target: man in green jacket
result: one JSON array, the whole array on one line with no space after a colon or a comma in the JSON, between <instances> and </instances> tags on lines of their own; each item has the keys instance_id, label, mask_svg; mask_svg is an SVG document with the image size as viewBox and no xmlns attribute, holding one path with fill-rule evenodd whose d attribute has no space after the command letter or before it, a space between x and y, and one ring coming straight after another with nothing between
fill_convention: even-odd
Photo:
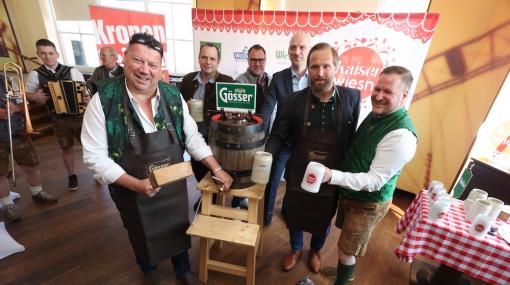
<instances>
[{"instance_id":1,"label":"man in green jacket","mask_svg":"<svg viewBox=\"0 0 510 285\"><path fill-rule=\"evenodd\" d=\"M344 284L353 279L353 274L357 257L363 256L372 232L385 215L390 207L397 180L404 165L412 159L415 153L417 145L417 133L412 121L405 107L411 85L413 79L410 71L403 67L397 66L389 66L383 70L371 96L372 106L372 111L361 124L357 131L340 171L327 168L324 177L323 182L339 186L340 203L338 208L336 226L342 229L338 242L339 261L338 261L336 285ZM323 273L332 272L331 268L325 267Z\"/></svg>"}]
</instances>

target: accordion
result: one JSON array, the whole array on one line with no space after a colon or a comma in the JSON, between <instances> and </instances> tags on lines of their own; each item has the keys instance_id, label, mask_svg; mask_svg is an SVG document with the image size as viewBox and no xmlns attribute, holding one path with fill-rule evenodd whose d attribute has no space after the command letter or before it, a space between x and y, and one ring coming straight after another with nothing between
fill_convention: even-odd
<instances>
[{"instance_id":1,"label":"accordion","mask_svg":"<svg viewBox=\"0 0 510 285\"><path fill-rule=\"evenodd\" d=\"M62 80L58 81L49 81L47 86L49 90L44 90L50 94L51 100L48 100L48 104L50 108L51 112L60 115L79 115L84 113L86 108L86 104L82 102L82 97L87 94L85 82L76 81L68 80Z\"/></svg>"}]
</instances>

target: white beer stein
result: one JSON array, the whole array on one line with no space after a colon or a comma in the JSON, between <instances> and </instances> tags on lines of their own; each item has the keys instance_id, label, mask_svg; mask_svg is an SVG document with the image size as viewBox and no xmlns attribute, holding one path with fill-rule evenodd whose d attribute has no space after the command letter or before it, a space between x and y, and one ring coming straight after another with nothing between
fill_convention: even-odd
<instances>
[{"instance_id":1,"label":"white beer stein","mask_svg":"<svg viewBox=\"0 0 510 285\"><path fill-rule=\"evenodd\" d=\"M251 181L258 184L266 184L269 182L270 172L272 164L272 156L270 152L257 151L254 157L251 176Z\"/></svg>"},{"instance_id":2,"label":"white beer stein","mask_svg":"<svg viewBox=\"0 0 510 285\"><path fill-rule=\"evenodd\" d=\"M467 214L467 220L471 222L473 221L475 217L482 214L487 215L490 211L492 206L491 203L484 199L477 199L471 206L468 211Z\"/></svg>"},{"instance_id":3,"label":"white beer stein","mask_svg":"<svg viewBox=\"0 0 510 285\"><path fill-rule=\"evenodd\" d=\"M432 221L436 223L440 221L442 217L446 214L448 210L450 205L448 202L443 201L439 201L437 202L432 204L429 208L428 216L427 218Z\"/></svg>"},{"instance_id":4,"label":"white beer stein","mask_svg":"<svg viewBox=\"0 0 510 285\"><path fill-rule=\"evenodd\" d=\"M492 220L493 221L495 221L499 215L504 205L504 202L501 200L493 197L489 197L487 200L492 206L490 211L488 215Z\"/></svg>"},{"instance_id":5,"label":"white beer stein","mask_svg":"<svg viewBox=\"0 0 510 285\"><path fill-rule=\"evenodd\" d=\"M476 216L473 220L472 224L468 231L471 234L479 238L483 238L487 233L489 231L492 224L492 219L486 214L481 214Z\"/></svg>"},{"instance_id":6,"label":"white beer stein","mask_svg":"<svg viewBox=\"0 0 510 285\"><path fill-rule=\"evenodd\" d=\"M203 120L203 101L200 99L191 99L189 102L189 109L191 117L196 121L194 122L202 122Z\"/></svg>"},{"instance_id":7,"label":"white beer stein","mask_svg":"<svg viewBox=\"0 0 510 285\"><path fill-rule=\"evenodd\" d=\"M475 188L471 190L467 198L467 199L471 199L471 200L475 201L478 199L487 199L488 195L489 194L485 191L480 189Z\"/></svg>"},{"instance_id":8,"label":"white beer stein","mask_svg":"<svg viewBox=\"0 0 510 285\"><path fill-rule=\"evenodd\" d=\"M319 191L325 171L325 166L317 162L312 161L308 164L301 184L301 188L307 191L313 193L315 193L320 192Z\"/></svg>"}]
</instances>

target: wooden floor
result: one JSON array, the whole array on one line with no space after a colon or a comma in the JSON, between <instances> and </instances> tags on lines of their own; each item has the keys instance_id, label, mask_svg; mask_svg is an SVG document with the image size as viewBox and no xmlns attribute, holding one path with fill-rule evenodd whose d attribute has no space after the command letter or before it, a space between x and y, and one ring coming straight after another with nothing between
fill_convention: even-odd
<instances>
[{"instance_id":1,"label":"wooden floor","mask_svg":"<svg viewBox=\"0 0 510 285\"><path fill-rule=\"evenodd\" d=\"M16 202L22 211L23 220L17 223L6 224L7 230L17 241L26 247L25 251L0 260L0 284L177 284L170 261L161 262L158 266L157 280L144 279L137 266L125 231L117 211L106 188L95 183L93 178L81 161L81 149L77 148L75 152L77 173L79 177L80 189L71 193L67 189L67 178L56 141L52 136L40 139L35 142L41 161L41 168L44 189L59 198L58 204L38 206L32 202L22 171L17 171L18 181L14 191L21 193L22 198ZM410 265L399 261L392 252L402 238L394 232L394 227L399 217L398 211L390 211L375 232L364 258L358 260L356 280L350 284L383 284L400 285L409 284ZM289 251L288 233L280 216L280 211L284 188L283 183L279 191L275 217L271 226L264 229L263 235L264 243L263 256L257 259L256 284L294 284L308 274L316 284L333 284L334 280L308 271L306 263L310 236L305 234L305 254L295 269L287 273L280 271L283 256ZM321 252L323 263L336 264L336 242L340 231L333 226L330 236ZM224 260L242 262L245 256L239 249L224 243L222 250L214 249L213 253ZM215 272L210 272L208 284L229 285L245 283L243 278ZM192 267L196 273L198 266L198 239L193 238L193 246L190 252ZM396 194L395 203L404 210L411 202L412 196L405 193ZM194 200L199 195L194 188L189 191Z\"/></svg>"}]
</instances>

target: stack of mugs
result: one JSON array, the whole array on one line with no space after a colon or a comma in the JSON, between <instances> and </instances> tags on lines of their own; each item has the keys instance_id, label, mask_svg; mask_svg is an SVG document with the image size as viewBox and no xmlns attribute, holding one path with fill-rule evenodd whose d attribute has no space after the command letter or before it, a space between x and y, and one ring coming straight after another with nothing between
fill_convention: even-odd
<instances>
[{"instance_id":1,"label":"stack of mugs","mask_svg":"<svg viewBox=\"0 0 510 285\"><path fill-rule=\"evenodd\" d=\"M435 180L430 183L428 188L429 212L427 218L435 223L440 222L441 218L446 214L449 208L451 203L451 199L444 186L441 182Z\"/></svg>"},{"instance_id":2,"label":"stack of mugs","mask_svg":"<svg viewBox=\"0 0 510 285\"><path fill-rule=\"evenodd\" d=\"M500 213L504 205L503 201L497 198L489 197L487 192L476 188L469 193L468 197L463 204L466 215L466 219L471 222L471 226L469 232L473 235L480 238L484 237Z\"/></svg>"}]
</instances>

